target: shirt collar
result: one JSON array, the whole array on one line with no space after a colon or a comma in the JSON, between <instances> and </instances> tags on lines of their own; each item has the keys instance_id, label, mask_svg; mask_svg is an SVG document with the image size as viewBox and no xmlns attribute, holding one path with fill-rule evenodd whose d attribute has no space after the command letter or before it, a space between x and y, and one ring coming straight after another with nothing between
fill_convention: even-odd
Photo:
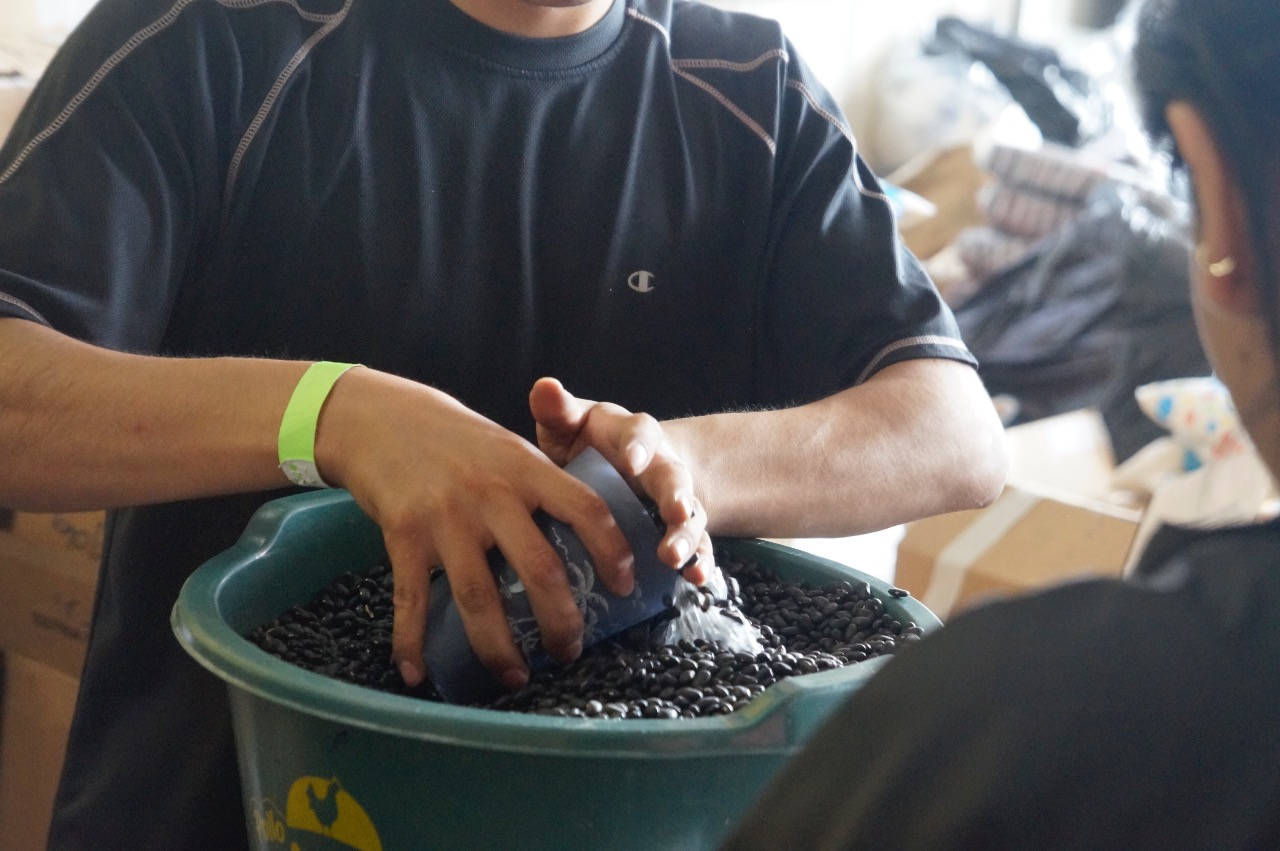
<instances>
[{"instance_id":1,"label":"shirt collar","mask_svg":"<svg viewBox=\"0 0 1280 851\"><path fill-rule=\"evenodd\" d=\"M502 32L477 21L447 0L418 0L427 6L433 33L444 44L497 65L523 71L553 71L574 68L598 58L616 41L624 25L626 0L615 0L602 19L582 33L555 38L530 38Z\"/></svg>"}]
</instances>

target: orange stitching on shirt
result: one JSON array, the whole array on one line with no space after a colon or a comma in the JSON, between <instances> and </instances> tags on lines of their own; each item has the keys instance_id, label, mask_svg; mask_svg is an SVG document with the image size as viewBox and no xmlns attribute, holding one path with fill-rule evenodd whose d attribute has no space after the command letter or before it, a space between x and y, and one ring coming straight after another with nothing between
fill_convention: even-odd
<instances>
[{"instance_id":1,"label":"orange stitching on shirt","mask_svg":"<svg viewBox=\"0 0 1280 851\"><path fill-rule=\"evenodd\" d=\"M180 13L192 0L178 0L165 14L137 32L103 63L85 85L77 92L54 120L31 140L19 153L12 164L0 175L0 184L4 183L12 176L35 149L61 128L81 104L88 98L110 71L146 40L170 26Z\"/></svg>"},{"instance_id":2,"label":"orange stitching on shirt","mask_svg":"<svg viewBox=\"0 0 1280 851\"><path fill-rule=\"evenodd\" d=\"M753 70L773 59L778 58L786 65L789 61L789 56L785 50L776 48L762 54L751 62L736 62L718 59L686 59L672 60L672 65L683 68L711 68L743 72L748 72Z\"/></svg>"},{"instance_id":3,"label":"orange stitching on shirt","mask_svg":"<svg viewBox=\"0 0 1280 851\"><path fill-rule=\"evenodd\" d=\"M8 181L35 150L59 130L96 89L110 72L143 43L169 27L193 0L177 0L169 10L132 36L104 62L67 104L51 123L33 137L12 162L0 175L0 186ZM279 1L293 8L303 19L324 24L330 31L339 24L349 8L351 0L338 12L325 15L307 12L299 7L296 0L212 0L227 8L244 9ZM316 40L314 36L302 50L310 50L309 43Z\"/></svg>"},{"instance_id":4,"label":"orange stitching on shirt","mask_svg":"<svg viewBox=\"0 0 1280 851\"><path fill-rule=\"evenodd\" d=\"M353 0L346 0L341 9L319 29L307 39L280 73L239 143L229 165L224 191L223 206L223 219L229 214L233 187L238 177L243 157L275 103L280 93L296 69L306 58L314 47L342 23L350 8Z\"/></svg>"},{"instance_id":5,"label":"orange stitching on shirt","mask_svg":"<svg viewBox=\"0 0 1280 851\"><path fill-rule=\"evenodd\" d=\"M724 106L755 134L764 141L771 154L776 154L776 143L768 133L755 121L744 112L726 96L717 89L699 78L672 64L672 71L707 92Z\"/></svg>"},{"instance_id":6,"label":"orange stitching on shirt","mask_svg":"<svg viewBox=\"0 0 1280 851\"><path fill-rule=\"evenodd\" d=\"M788 61L786 51L774 49L747 63L742 63L713 59L671 59L670 66L672 72L705 91L727 109L753 133L763 141L772 155L776 155L776 142L767 131L718 89L700 78L687 72L684 68L713 68L743 72L754 70L771 59L780 58L784 64ZM659 22L637 11L629 6L627 12L631 17L656 29L670 48L670 34Z\"/></svg>"},{"instance_id":7,"label":"orange stitching on shirt","mask_svg":"<svg viewBox=\"0 0 1280 851\"><path fill-rule=\"evenodd\" d=\"M851 175L855 185L859 192L867 197L882 201L891 206L891 202L887 195L869 190L863 184L857 168L858 145L852 131L836 116L822 106L810 90L801 82L794 80L788 80L786 85L799 91L805 98L811 107L840 131L851 145L855 156L855 161L851 169Z\"/></svg>"},{"instance_id":8,"label":"orange stitching on shirt","mask_svg":"<svg viewBox=\"0 0 1280 851\"><path fill-rule=\"evenodd\" d=\"M42 323L47 326L51 325L40 313L21 300L4 292L0 292L0 301L6 302L23 310Z\"/></svg>"},{"instance_id":9,"label":"orange stitching on shirt","mask_svg":"<svg viewBox=\"0 0 1280 851\"><path fill-rule=\"evenodd\" d=\"M965 354L971 354L965 345L956 339L937 335L923 335L899 340L880 350L858 377L855 384L862 384L889 355L904 348L931 345L953 348Z\"/></svg>"}]
</instances>

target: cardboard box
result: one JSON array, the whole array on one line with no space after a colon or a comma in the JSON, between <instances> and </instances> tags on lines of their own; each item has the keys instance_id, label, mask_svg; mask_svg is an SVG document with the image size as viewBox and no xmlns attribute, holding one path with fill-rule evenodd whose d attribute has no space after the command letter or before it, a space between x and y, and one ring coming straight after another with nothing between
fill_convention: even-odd
<instances>
[{"instance_id":1,"label":"cardboard box","mask_svg":"<svg viewBox=\"0 0 1280 851\"><path fill-rule=\"evenodd\" d=\"M977 201L979 190L993 179L991 175L980 168L975 161L973 148L968 144L926 151L887 176L887 181L917 194L934 204L938 210L934 216L917 222L904 224L901 228L902 239L909 249L922 260L927 260L952 243L963 229L984 224L985 220Z\"/></svg>"},{"instance_id":2,"label":"cardboard box","mask_svg":"<svg viewBox=\"0 0 1280 851\"><path fill-rule=\"evenodd\" d=\"M1109 435L1102 417L1095 409L1083 409L1006 428L1006 443L1011 461L1007 483L1042 493L1062 496L1068 500L1086 499L1133 507L1131 495L1113 492L1112 483L1115 461Z\"/></svg>"},{"instance_id":3,"label":"cardboard box","mask_svg":"<svg viewBox=\"0 0 1280 851\"><path fill-rule=\"evenodd\" d=\"M104 534L105 512L101 511L90 512L48 513L15 512L10 520L8 528L17 537L62 552L84 558L96 567L101 558Z\"/></svg>"},{"instance_id":4,"label":"cardboard box","mask_svg":"<svg viewBox=\"0 0 1280 851\"><path fill-rule=\"evenodd\" d=\"M4 657L3 698L0 713L0 848L16 851L44 848L71 723L79 681L65 672L15 653L5 653Z\"/></svg>"},{"instance_id":5,"label":"cardboard box","mask_svg":"<svg viewBox=\"0 0 1280 851\"><path fill-rule=\"evenodd\" d=\"M1100 417L1093 411L1080 411L1007 429L1012 469L1001 497L985 509L944 514L908 524L899 548L894 580L943 619L981 601L1013 595L1088 576L1123 576L1142 513L1122 494L1110 494L1111 447Z\"/></svg>"},{"instance_id":6,"label":"cardboard box","mask_svg":"<svg viewBox=\"0 0 1280 851\"><path fill-rule=\"evenodd\" d=\"M0 648L3 652L3 693L0 708L0 849L39 849L44 847L69 731L91 623L103 533L104 512L38 514L12 511L7 531L0 531L0 596L7 610L0 620Z\"/></svg>"},{"instance_id":7,"label":"cardboard box","mask_svg":"<svg viewBox=\"0 0 1280 851\"><path fill-rule=\"evenodd\" d=\"M0 620L0 650L15 652L58 669L73 677L79 676L86 650L98 577L98 562L77 551L28 540L11 532L0 532L0 599L5 600L5 615Z\"/></svg>"},{"instance_id":8,"label":"cardboard box","mask_svg":"<svg viewBox=\"0 0 1280 851\"><path fill-rule=\"evenodd\" d=\"M32 89L32 83L26 79L8 80L0 79L0 144L4 141Z\"/></svg>"},{"instance_id":9,"label":"cardboard box","mask_svg":"<svg viewBox=\"0 0 1280 851\"><path fill-rule=\"evenodd\" d=\"M985 509L946 514L909 524L898 551L895 581L943 619L973 604L1091 575L1121 576L1138 526L1140 512L1102 503L1074 502L1009 485L995 503Z\"/></svg>"}]
</instances>

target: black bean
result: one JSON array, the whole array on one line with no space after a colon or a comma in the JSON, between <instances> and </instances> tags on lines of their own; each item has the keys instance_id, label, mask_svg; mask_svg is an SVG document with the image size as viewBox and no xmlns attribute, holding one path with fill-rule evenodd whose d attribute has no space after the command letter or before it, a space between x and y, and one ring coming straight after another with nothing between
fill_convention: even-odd
<instances>
[{"instance_id":1,"label":"black bean","mask_svg":"<svg viewBox=\"0 0 1280 851\"><path fill-rule=\"evenodd\" d=\"M785 662L779 661L771 664L770 669L773 673L775 677L781 678L794 675L796 671L791 665Z\"/></svg>"},{"instance_id":2,"label":"black bean","mask_svg":"<svg viewBox=\"0 0 1280 851\"><path fill-rule=\"evenodd\" d=\"M552 671L536 671L525 688L483 704L484 708L574 718L693 718L734 712L781 678L820 672L893 652L902 644L918 641L923 632L915 622L900 622L889 616L866 583L830 582L819 588L778 579L771 571L756 565L721 560L734 612L702 590L689 599L694 606L718 606L724 616L757 626L764 649L761 653L734 653L706 640L684 641L675 646L655 648L648 644L649 627L638 629L589 650L571 665ZM338 577L307 604L290 608L269 624L254 630L248 637L266 652L317 673L382 690L432 700L441 699L429 685L406 688L391 659L394 577L384 562L361 576L348 572Z\"/></svg>"}]
</instances>

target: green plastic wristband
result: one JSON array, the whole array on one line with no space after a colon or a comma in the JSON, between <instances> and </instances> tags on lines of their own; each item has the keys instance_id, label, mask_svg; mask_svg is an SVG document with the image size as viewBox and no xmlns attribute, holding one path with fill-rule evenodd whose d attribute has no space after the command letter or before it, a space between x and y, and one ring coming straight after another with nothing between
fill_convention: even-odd
<instances>
[{"instance_id":1,"label":"green plastic wristband","mask_svg":"<svg viewBox=\"0 0 1280 851\"><path fill-rule=\"evenodd\" d=\"M278 440L278 455L281 469L290 481L301 486L324 488L330 487L320 476L315 462L314 449L318 418L322 407L338 378L348 370L359 365L323 361L312 364L300 379L288 403L281 422Z\"/></svg>"}]
</instances>

